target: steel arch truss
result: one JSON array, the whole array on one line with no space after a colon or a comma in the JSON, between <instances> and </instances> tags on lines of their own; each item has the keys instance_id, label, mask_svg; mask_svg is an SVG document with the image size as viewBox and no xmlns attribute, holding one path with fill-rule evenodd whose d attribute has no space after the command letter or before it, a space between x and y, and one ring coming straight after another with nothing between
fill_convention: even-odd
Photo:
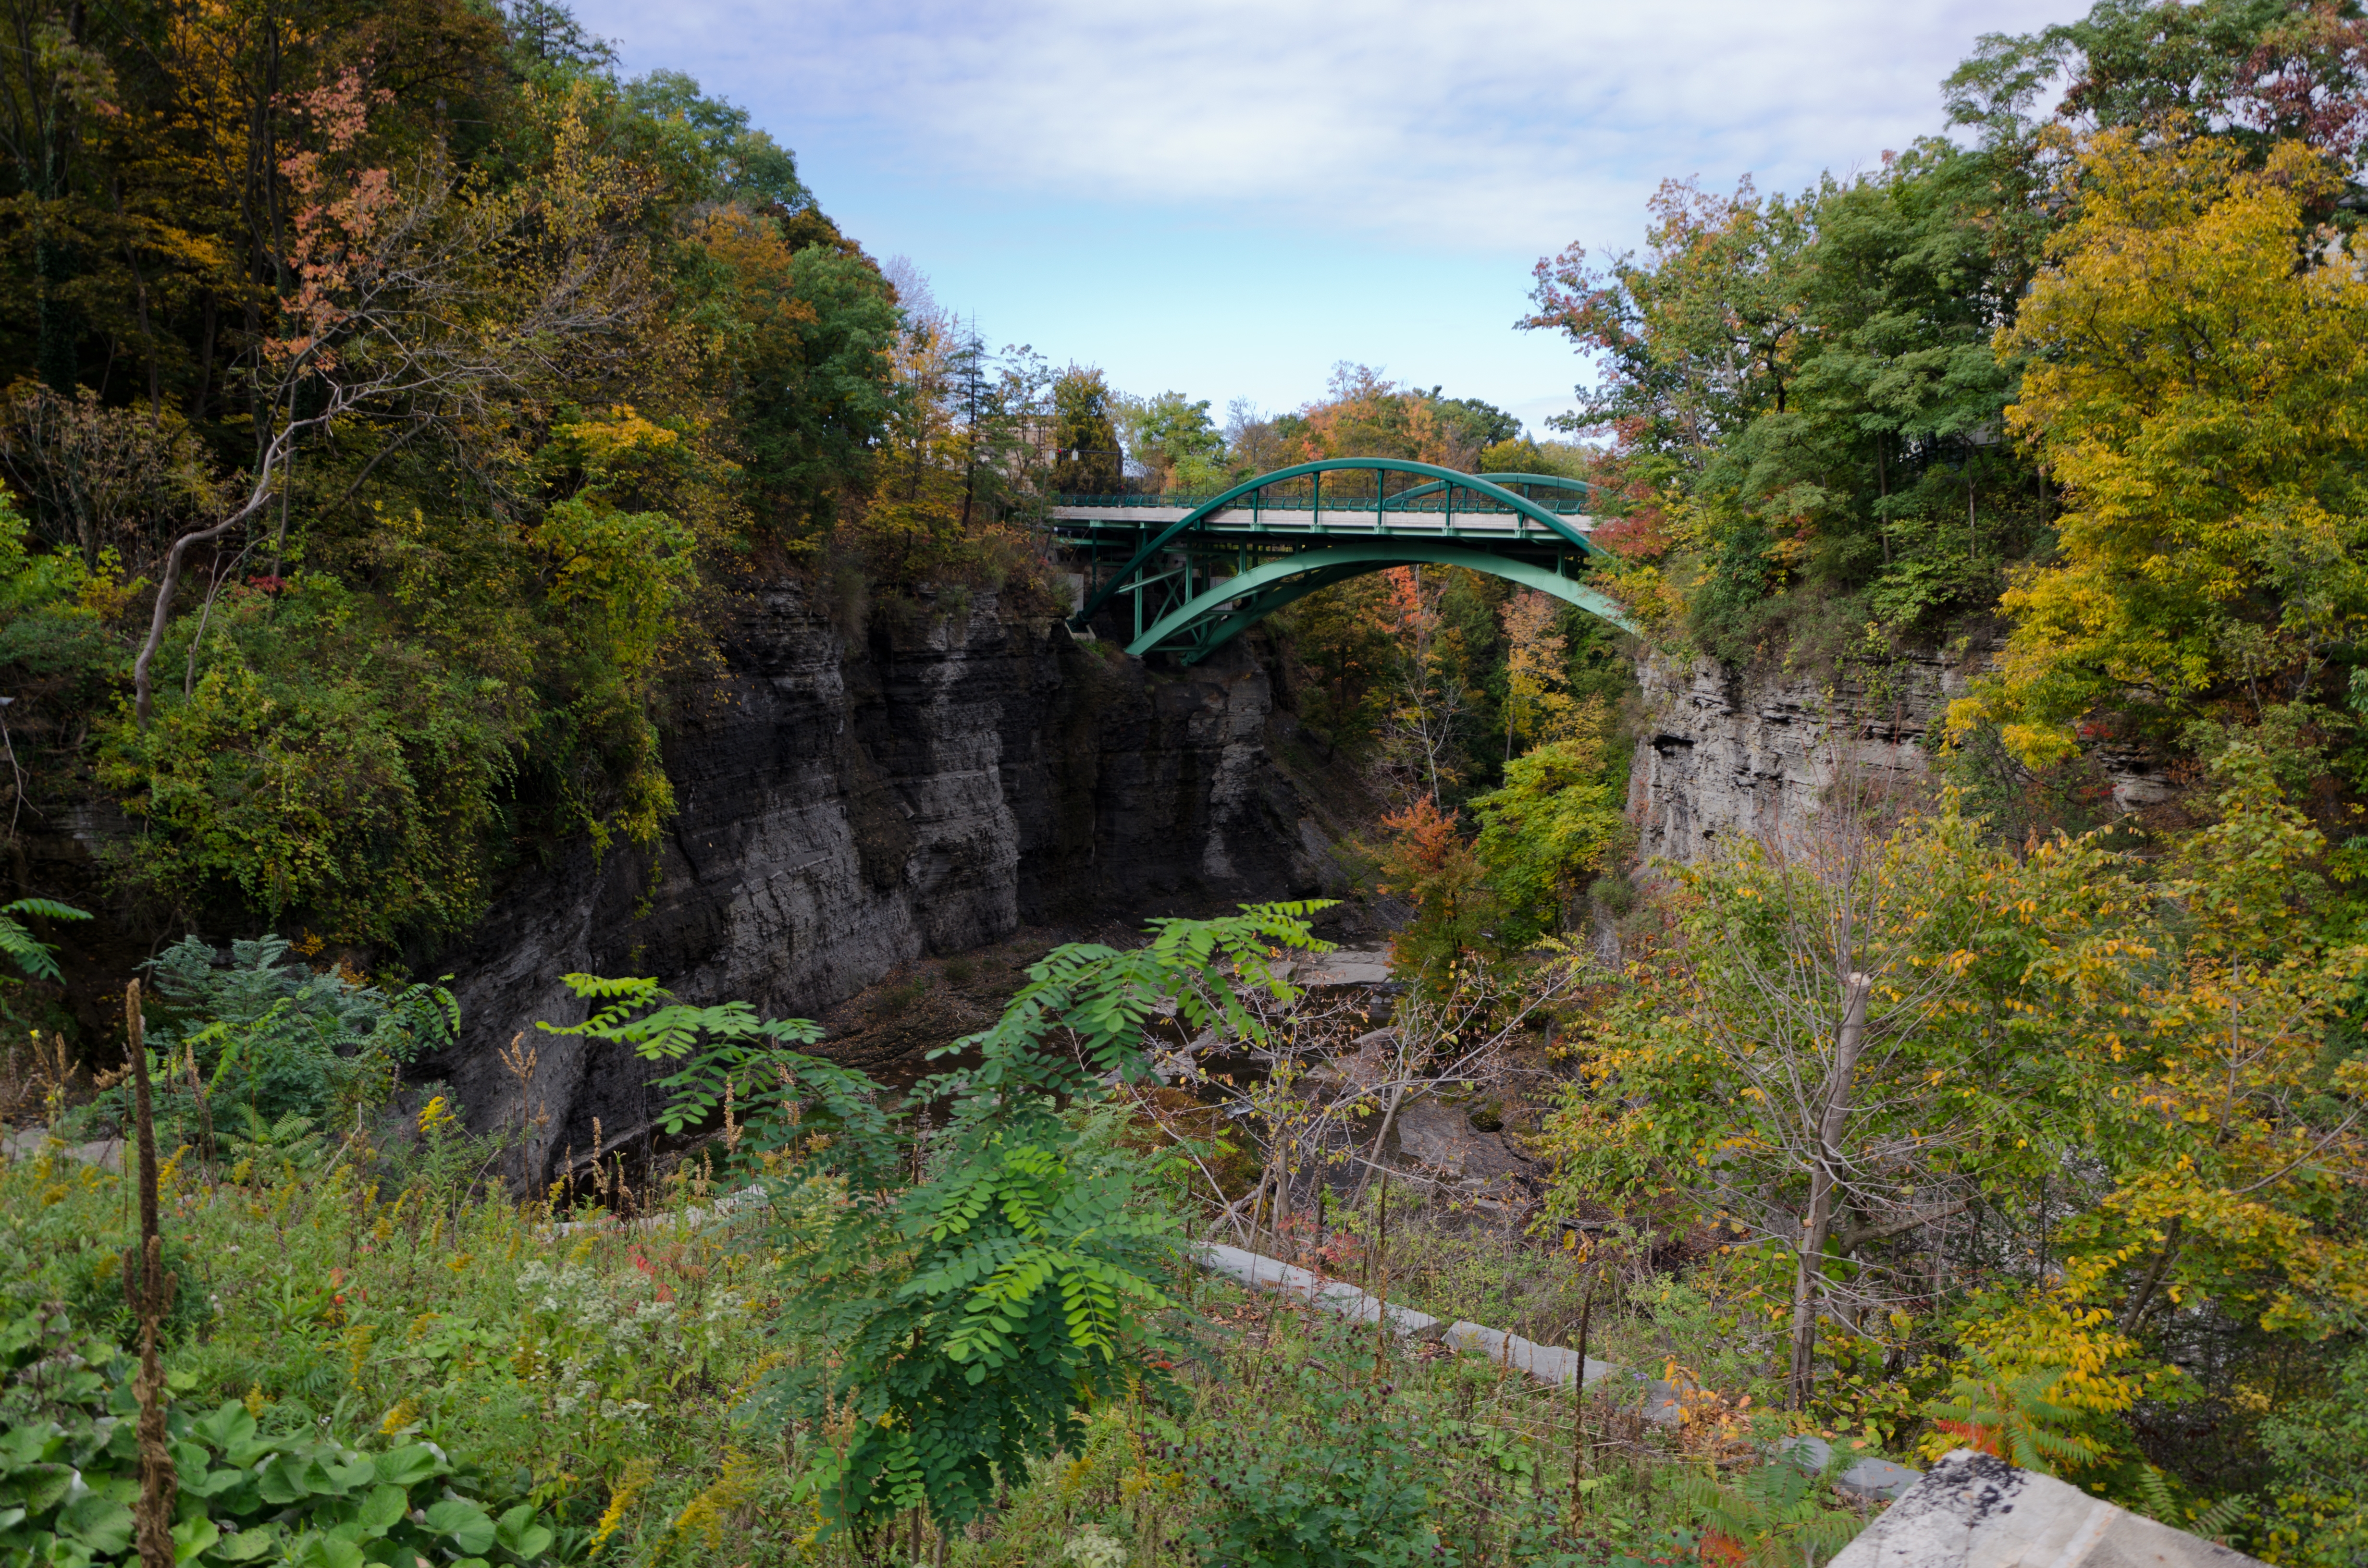
<instances>
[{"instance_id":1,"label":"steel arch truss","mask_svg":"<svg viewBox=\"0 0 2368 1568\"><path fill-rule=\"evenodd\" d=\"M1627 631L1634 628L1614 603L1579 580L1589 560L1606 554L1589 537L1590 520L1577 512L1593 487L1559 475L1476 475L1408 460L1329 459L1265 473L1189 508L1164 508L1114 497L1065 500L1054 514L1094 563L1111 543L1126 553L1124 562L1107 575L1091 564L1093 586L1072 623L1081 629L1122 599L1132 600L1130 653L1164 652L1195 662L1266 615L1320 587L1365 573L1419 563L1462 566L1548 592Z\"/></svg>"},{"instance_id":2,"label":"steel arch truss","mask_svg":"<svg viewBox=\"0 0 2368 1568\"><path fill-rule=\"evenodd\" d=\"M1455 542L1401 540L1340 541L1272 560L1209 588L1175 608L1128 644L1128 653L1140 656L1156 651L1178 654L1186 664L1197 662L1266 616L1311 593L1353 576L1397 567L1423 564L1463 567L1548 593L1624 630L1635 630L1622 610L1603 595L1543 562L1515 559Z\"/></svg>"}]
</instances>

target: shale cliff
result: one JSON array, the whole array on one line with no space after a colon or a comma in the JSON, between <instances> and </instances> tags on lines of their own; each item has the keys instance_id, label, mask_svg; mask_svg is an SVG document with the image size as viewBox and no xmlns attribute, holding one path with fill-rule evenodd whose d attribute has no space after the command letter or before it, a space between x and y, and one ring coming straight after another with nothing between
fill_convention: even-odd
<instances>
[{"instance_id":1,"label":"shale cliff","mask_svg":"<svg viewBox=\"0 0 2368 1568\"><path fill-rule=\"evenodd\" d=\"M1239 643L1192 671L1163 674L1072 638L1057 622L1008 617L985 595L962 614L915 618L849 642L795 586L753 594L722 642L723 673L673 725L666 757L680 812L652 853L576 851L515 881L463 947L438 961L456 980L465 1028L460 1047L422 1069L450 1081L480 1128L540 1119L530 1163L540 1181L592 1148L595 1116L611 1149L644 1136L664 1096L647 1090L651 1069L623 1051L533 1029L584 1016L558 978L566 971L655 976L689 1002L745 999L770 1017L814 1016L916 957L975 948L1027 925L1085 925L1314 892L1324 845L1268 744L1288 723L1255 651ZM530 1085L501 1062L503 1049L518 1034L536 1055Z\"/></svg>"},{"instance_id":2,"label":"shale cliff","mask_svg":"<svg viewBox=\"0 0 2368 1568\"><path fill-rule=\"evenodd\" d=\"M1986 655L1976 649L1970 664L1931 650L1910 650L1885 662L1827 676L1736 668L1705 658L1685 663L1647 652L1636 662L1644 724L1632 767L1628 809L1637 831L1639 861L1691 862L1738 838L1792 834L1804 829L1839 767L1857 767L1879 783L1923 787L1951 700L1966 693ZM2093 759L2116 809L2135 812L2166 797L2171 784L2146 756L2100 748Z\"/></svg>"},{"instance_id":3,"label":"shale cliff","mask_svg":"<svg viewBox=\"0 0 2368 1568\"><path fill-rule=\"evenodd\" d=\"M1792 833L1804 827L1839 766L1853 766L1895 782L1920 782L1927 771L1926 742L1941 726L1949 701L1964 690L1964 676L1935 653L1896 658L1874 676L1822 680L1793 674L1743 671L1707 658L1684 663L1647 652L1636 663L1645 723L1632 766L1628 808L1642 860L1693 861L1713 852L1723 840Z\"/></svg>"}]
</instances>

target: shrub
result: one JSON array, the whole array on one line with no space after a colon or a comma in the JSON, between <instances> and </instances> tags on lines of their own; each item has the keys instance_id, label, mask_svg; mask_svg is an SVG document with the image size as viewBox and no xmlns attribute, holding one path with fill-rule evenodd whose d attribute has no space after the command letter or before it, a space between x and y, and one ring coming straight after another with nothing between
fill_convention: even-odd
<instances>
[{"instance_id":1,"label":"shrub","mask_svg":"<svg viewBox=\"0 0 2368 1568\"><path fill-rule=\"evenodd\" d=\"M442 987L418 983L394 993L356 982L340 970L324 973L288 959L290 944L276 935L233 942L231 965L216 968L217 950L196 937L185 937L151 963L154 987L168 1016L150 1025L148 1036L160 1064L155 1071L158 1120L185 1139L195 1131L201 1084L209 1112L225 1131L240 1127L230 1108L245 1112L249 1139L292 1116L324 1125L383 1096L400 1065L451 1039L459 1025L457 1005Z\"/></svg>"},{"instance_id":2,"label":"shrub","mask_svg":"<svg viewBox=\"0 0 2368 1568\"><path fill-rule=\"evenodd\" d=\"M1388 1383L1340 1388L1319 1364L1302 1362L1294 1396L1277 1402L1289 1415L1265 1422L1248 1416L1219 1429L1182 1457L1189 1472L1203 1480L1218 1503L1213 1519L1193 1532L1192 1541L1209 1560L1256 1568L1374 1568L1433 1561L1438 1548L1425 1448L1409 1409L1392 1403Z\"/></svg>"}]
</instances>

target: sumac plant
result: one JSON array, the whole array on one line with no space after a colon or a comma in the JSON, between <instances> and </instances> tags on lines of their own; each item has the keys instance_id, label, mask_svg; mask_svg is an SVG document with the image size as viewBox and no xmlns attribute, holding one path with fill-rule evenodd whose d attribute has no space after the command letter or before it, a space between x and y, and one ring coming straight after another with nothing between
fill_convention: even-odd
<instances>
[{"instance_id":1,"label":"sumac plant","mask_svg":"<svg viewBox=\"0 0 2368 1568\"><path fill-rule=\"evenodd\" d=\"M989 1503L996 1478L1080 1437L1077 1412L1106 1394L1167 1381L1159 1324L1177 1242L1171 1219L1136 1199L1144 1161L1081 1131L1117 1088L1148 1074L1145 1028L1163 1017L1194 1036L1211 1028L1254 1044L1262 1032L1242 993L1292 994L1275 961L1285 949L1323 950L1304 923L1321 903L1250 905L1233 917L1155 921L1142 948L1064 945L1041 960L994 1026L936 1052L962 1062L898 1097L861 1074L769 1043L814 1038L808 1025L759 1023L745 1009L684 1009L650 983L568 976L572 989L607 1004L577 1032L632 1044L646 1057L686 1063L672 1080L690 1120L730 1094L766 1164L773 1248L787 1260L782 1333L827 1355L793 1356L749 1402L749 1417L802 1424L810 1435L803 1482L827 1529L871 1536L901 1510L923 1504L946 1526L960 1527ZM704 1038L702 1013L723 1026Z\"/></svg>"}]
</instances>

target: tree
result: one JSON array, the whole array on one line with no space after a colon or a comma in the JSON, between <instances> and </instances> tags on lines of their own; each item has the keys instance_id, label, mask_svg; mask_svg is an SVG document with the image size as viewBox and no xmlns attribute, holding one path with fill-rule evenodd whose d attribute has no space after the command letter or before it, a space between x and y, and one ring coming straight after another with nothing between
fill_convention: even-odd
<instances>
[{"instance_id":1,"label":"tree","mask_svg":"<svg viewBox=\"0 0 2368 1568\"><path fill-rule=\"evenodd\" d=\"M2318 1336L2368 1311L2368 1237L2350 1194L2368 1174L2368 1138L2361 1128L2368 1063L2352 1020L2368 971L2368 943L2329 915L2319 872L2330 848L2325 836L2283 798L2270 756L2256 744L2237 743L2214 759L2219 820L2183 842L2156 905L2159 923L2129 947L2117 985L2079 1018L2078 1049L2113 1085L2099 1100L2095 1149L2112 1175L2112 1189L2066 1233L2066 1293L2112 1312L2121 1333L2136 1334L2167 1301L2192 1313L2201 1305L2256 1321L2263 1330Z\"/></svg>"},{"instance_id":2,"label":"tree","mask_svg":"<svg viewBox=\"0 0 2368 1568\"><path fill-rule=\"evenodd\" d=\"M1396 655L1385 607L1393 590L1385 576L1363 574L1312 594L1286 608L1274 618L1284 634L1288 649L1305 665L1307 679L1295 694L1303 722L1313 727L1334 751L1360 752L1378 731L1390 671Z\"/></svg>"},{"instance_id":3,"label":"tree","mask_svg":"<svg viewBox=\"0 0 2368 1568\"><path fill-rule=\"evenodd\" d=\"M133 663L134 712L143 725L152 713L151 664L163 643L188 552L267 515L301 441L342 424L427 422L458 428L484 421L492 394L531 379L530 344L542 358L571 339L605 335L652 307L639 258L617 244L612 221L647 197L636 172L596 152L575 108L560 111L552 182L539 196L470 199L457 192L450 174L432 162L409 171L400 186L391 168L337 166L359 144L376 97L353 71L304 97L309 114L323 126L323 147L287 159L294 202L288 265L293 293L279 307L279 335L265 339L257 420L268 430L237 504L217 520L180 535L165 553L147 634ZM484 263L505 258L514 266L489 279Z\"/></svg>"},{"instance_id":4,"label":"tree","mask_svg":"<svg viewBox=\"0 0 2368 1568\"><path fill-rule=\"evenodd\" d=\"M1547 742L1506 764L1504 787L1470 802L1480 827L1474 848L1505 910L1497 937L1508 949L1561 929L1583 880L1598 869L1626 827L1621 791L1604 778L1602 704L1596 700L1587 710L1591 724L1575 717L1564 737Z\"/></svg>"},{"instance_id":5,"label":"tree","mask_svg":"<svg viewBox=\"0 0 2368 1568\"><path fill-rule=\"evenodd\" d=\"M1427 396L1453 433L1452 438L1458 449L1467 449L1475 459L1492 446L1517 441L1523 434L1523 422L1508 412L1476 397L1444 398L1442 387L1433 386Z\"/></svg>"},{"instance_id":6,"label":"tree","mask_svg":"<svg viewBox=\"0 0 2368 1568\"><path fill-rule=\"evenodd\" d=\"M1560 616L1558 602L1541 592L1525 588L1509 597L1500 613L1506 643L1505 756L1509 763L1517 742L1567 738L1578 720L1568 687L1566 640L1553 631Z\"/></svg>"},{"instance_id":7,"label":"tree","mask_svg":"<svg viewBox=\"0 0 2368 1568\"><path fill-rule=\"evenodd\" d=\"M1588 1093L1575 1096L1550 1131L1578 1190L1679 1191L1783 1262L1788 1383L1796 1406L1813 1400L1821 1318L1865 1334L1882 1332L1884 1308L1931 1293L1935 1254L1946 1223L1986 1191L2009 1191L2053 1168L2078 1141L2078 1096L2094 1089L2054 1030L2089 1004L2114 966L2125 912L2112 855L2092 842L2040 846L2023 861L1983 842L1982 824L1945 800L1939 810L1884 825L1882 803L1863 779L1839 769L1822 822L1798 836L1748 841L1682 874L1674 948L1639 960L1629 991L1587 1048Z\"/></svg>"},{"instance_id":8,"label":"tree","mask_svg":"<svg viewBox=\"0 0 2368 1568\"><path fill-rule=\"evenodd\" d=\"M1224 439L1210 415L1210 400L1190 400L1182 392L1168 391L1149 398L1121 398L1112 408L1120 437L1131 460L1144 465L1158 476L1162 489L1206 490L1223 488L1230 473L1224 465Z\"/></svg>"},{"instance_id":9,"label":"tree","mask_svg":"<svg viewBox=\"0 0 2368 1568\"><path fill-rule=\"evenodd\" d=\"M1051 483L1061 494L1113 494L1123 486L1123 453L1113 415L1114 396L1099 369L1072 365L1056 379L1053 386L1054 458Z\"/></svg>"},{"instance_id":10,"label":"tree","mask_svg":"<svg viewBox=\"0 0 2368 1568\"><path fill-rule=\"evenodd\" d=\"M700 313L721 338L719 360L756 516L767 533L804 546L833 519L843 493L866 480L871 449L887 432L893 393L889 353L898 327L891 288L867 256L824 243L794 246L779 216L734 202L712 210L693 231L710 266Z\"/></svg>"},{"instance_id":11,"label":"tree","mask_svg":"<svg viewBox=\"0 0 2368 1568\"><path fill-rule=\"evenodd\" d=\"M2159 737L2215 702L2260 717L2323 692L2336 657L2368 624L2368 289L2346 251L2307 228L2304 209L2329 177L2315 154L2288 142L2255 170L2227 141L2151 142L2113 131L2089 142L2078 160L2079 217L2050 244L2050 263L2001 345L2032 357L2010 424L2066 486L2057 558L2014 585L2001 603L2016 619L1998 681L1952 714L1954 729L1994 719L2015 754L2034 763L2070 756L2091 712L2107 704Z\"/></svg>"},{"instance_id":12,"label":"tree","mask_svg":"<svg viewBox=\"0 0 2368 1568\"><path fill-rule=\"evenodd\" d=\"M1383 724L1383 762L1403 795L1425 794L1434 802L1463 776L1459 732L1477 696L1470 684L1463 636L1446 612L1444 601L1451 584L1451 572L1417 566L1394 568L1382 574L1388 591L1380 607L1393 652L1387 713Z\"/></svg>"},{"instance_id":13,"label":"tree","mask_svg":"<svg viewBox=\"0 0 2368 1568\"><path fill-rule=\"evenodd\" d=\"M1409 914L1388 939L1393 969L1435 1002L1453 995L1495 944L1499 904L1486 868L1464 834L1459 812L1441 809L1433 796L1419 793L1402 808L1383 816L1378 824L1384 835L1373 855L1378 891L1405 902Z\"/></svg>"}]
</instances>

